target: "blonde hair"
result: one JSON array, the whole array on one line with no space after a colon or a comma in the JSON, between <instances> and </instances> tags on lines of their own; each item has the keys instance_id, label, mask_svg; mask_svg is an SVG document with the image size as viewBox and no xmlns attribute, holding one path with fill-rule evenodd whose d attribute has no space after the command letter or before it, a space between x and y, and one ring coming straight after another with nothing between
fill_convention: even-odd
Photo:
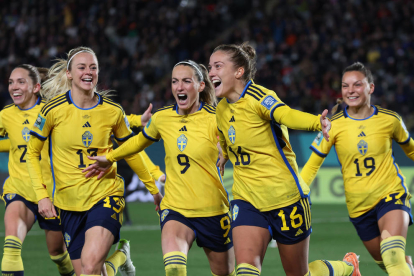
<instances>
[{"instance_id":1,"label":"blonde hair","mask_svg":"<svg viewBox=\"0 0 414 276\"><path fill-rule=\"evenodd\" d=\"M343 103L343 99L342 98L338 98L336 102L336 103L335 107L334 105L331 111L331 114L334 115L336 113L339 106L339 105Z\"/></svg>"},{"instance_id":2,"label":"blonde hair","mask_svg":"<svg viewBox=\"0 0 414 276\"><path fill-rule=\"evenodd\" d=\"M77 54L81 52L87 52L93 55L97 58L95 53L92 49L88 47L80 46L69 51L67 55L67 59L56 59L57 61L49 70L47 76L47 80L42 84L42 88L40 92L42 97L48 101L57 96L66 92L71 89L72 82L67 78L66 71L71 69L71 65L73 57ZM96 87L94 87L93 92L99 93L101 95L108 95L113 90L106 90L98 91Z\"/></svg>"}]
</instances>

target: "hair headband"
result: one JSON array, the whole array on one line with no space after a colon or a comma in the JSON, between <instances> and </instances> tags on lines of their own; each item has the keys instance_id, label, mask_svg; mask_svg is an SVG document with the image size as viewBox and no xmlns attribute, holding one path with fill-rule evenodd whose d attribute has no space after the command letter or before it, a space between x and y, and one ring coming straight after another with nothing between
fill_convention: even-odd
<instances>
[{"instance_id":1,"label":"hair headband","mask_svg":"<svg viewBox=\"0 0 414 276\"><path fill-rule=\"evenodd\" d=\"M71 61L76 55L80 53L85 52L92 54L94 54L90 51L86 50L82 50L76 53L71 57L67 63L67 70L69 70L69 66Z\"/></svg>"},{"instance_id":2,"label":"hair headband","mask_svg":"<svg viewBox=\"0 0 414 276\"><path fill-rule=\"evenodd\" d=\"M187 64L194 68L196 71L198 76L200 77L201 81L204 81L203 75L201 71L198 67L199 67L195 62L190 60L191 61L182 61L177 63L174 67L174 68L179 65L183 64Z\"/></svg>"}]
</instances>

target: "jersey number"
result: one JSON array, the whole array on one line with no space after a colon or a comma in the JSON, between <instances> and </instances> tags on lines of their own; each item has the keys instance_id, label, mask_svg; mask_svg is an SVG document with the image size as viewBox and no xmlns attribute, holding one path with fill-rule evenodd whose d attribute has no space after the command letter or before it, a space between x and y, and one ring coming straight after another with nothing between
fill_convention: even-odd
<instances>
[{"instance_id":1,"label":"jersey number","mask_svg":"<svg viewBox=\"0 0 414 276\"><path fill-rule=\"evenodd\" d=\"M25 156L27 152L27 145L18 145L19 150L20 149L23 149L23 151L20 158L20 163L26 163ZM39 154L39 160L41 160L41 156Z\"/></svg>"},{"instance_id":2,"label":"jersey number","mask_svg":"<svg viewBox=\"0 0 414 276\"><path fill-rule=\"evenodd\" d=\"M290 215L290 223L293 228L297 228L301 226L303 223L303 218L301 214L296 214L297 208L295 205ZM291 229L287 226L286 218L283 210L279 210L281 211L278 214L279 218L280 216L282 220L282 225L281 230L283 231L287 231ZM297 221L297 222L295 221L296 219Z\"/></svg>"},{"instance_id":3,"label":"jersey number","mask_svg":"<svg viewBox=\"0 0 414 276\"><path fill-rule=\"evenodd\" d=\"M364 159L363 162L366 169L370 169L370 171L366 173L366 176L370 176L374 171L376 167L375 166L375 159L372 157L368 157ZM362 176L362 174L360 170L359 161L360 160L356 159L354 160L354 164L356 164L356 172L357 170L356 176Z\"/></svg>"},{"instance_id":4,"label":"jersey number","mask_svg":"<svg viewBox=\"0 0 414 276\"><path fill-rule=\"evenodd\" d=\"M81 150L79 150L75 153L78 154L80 159L80 165L79 163L78 168L86 168L86 165L84 163L83 154L83 150L79 149ZM92 149L87 149L88 154L90 154L87 156L97 156L97 153L98 149L96 148L90 148Z\"/></svg>"},{"instance_id":5,"label":"jersey number","mask_svg":"<svg viewBox=\"0 0 414 276\"><path fill-rule=\"evenodd\" d=\"M230 146L229 148L230 152L236 157L236 162L233 164L237 166L240 165L239 157L240 155L241 164L244 165L249 165L250 163L250 156L248 153L244 152L242 152L242 148L239 146L237 149L237 155Z\"/></svg>"},{"instance_id":6,"label":"jersey number","mask_svg":"<svg viewBox=\"0 0 414 276\"><path fill-rule=\"evenodd\" d=\"M230 218L228 216L224 216L220 221L221 228L226 231L223 235L223 237L227 237L228 234L231 228Z\"/></svg>"},{"instance_id":7,"label":"jersey number","mask_svg":"<svg viewBox=\"0 0 414 276\"><path fill-rule=\"evenodd\" d=\"M181 174L183 174L187 171L190 166L189 159L187 155L183 154L179 154L177 157L178 164L182 166L184 166L185 167L181 170Z\"/></svg>"}]
</instances>

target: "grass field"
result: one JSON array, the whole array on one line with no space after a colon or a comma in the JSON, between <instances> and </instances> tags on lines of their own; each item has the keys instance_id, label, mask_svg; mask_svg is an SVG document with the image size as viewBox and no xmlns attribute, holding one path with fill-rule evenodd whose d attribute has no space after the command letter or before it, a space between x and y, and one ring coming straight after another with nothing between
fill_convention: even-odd
<instances>
[{"instance_id":1,"label":"grass field","mask_svg":"<svg viewBox=\"0 0 414 276\"><path fill-rule=\"evenodd\" d=\"M348 219L345 205L312 205L312 221L313 231L311 238L309 260L324 259L332 260L341 259L346 252L353 251L360 255L361 272L363 276L383 275L382 271L377 267L360 241L352 225ZM154 205L146 203L130 203L128 206L133 224L122 228L122 237L130 240L132 248L131 256L137 269L137 275L165 275L164 271L160 241L160 232L158 224L158 217L154 210ZM36 224L33 228L24 242L22 255L25 268L25 275L45 275L58 275L55 265L50 261L47 250L43 231ZM202 249L194 245L188 255L188 275L210 275L209 265ZM284 275L277 248L269 248L264 261L262 276L279 275ZM414 255L414 229L410 229L407 246L407 254ZM3 211L1 217L0 234L4 237Z\"/></svg>"}]
</instances>

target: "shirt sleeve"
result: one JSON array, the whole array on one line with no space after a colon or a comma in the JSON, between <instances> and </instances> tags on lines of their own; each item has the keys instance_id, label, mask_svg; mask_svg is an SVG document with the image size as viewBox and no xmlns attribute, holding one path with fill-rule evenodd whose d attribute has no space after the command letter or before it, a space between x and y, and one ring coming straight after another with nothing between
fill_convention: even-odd
<instances>
[{"instance_id":1,"label":"shirt sleeve","mask_svg":"<svg viewBox=\"0 0 414 276\"><path fill-rule=\"evenodd\" d=\"M161 138L161 136L157 128L156 124L157 116L159 114L154 114L149 121L145 127L142 131L143 135L149 140L153 141L154 142L158 142Z\"/></svg>"},{"instance_id":2,"label":"shirt sleeve","mask_svg":"<svg viewBox=\"0 0 414 276\"><path fill-rule=\"evenodd\" d=\"M3 115L3 111L0 111L0 137L3 137L7 135L6 129L4 128L2 119Z\"/></svg>"},{"instance_id":3,"label":"shirt sleeve","mask_svg":"<svg viewBox=\"0 0 414 276\"><path fill-rule=\"evenodd\" d=\"M325 158L320 156L317 154L313 152L305 165L302 170L300 174L305 183L309 186L313 181L316 176L318 171L323 163L323 162Z\"/></svg>"},{"instance_id":4,"label":"shirt sleeve","mask_svg":"<svg viewBox=\"0 0 414 276\"><path fill-rule=\"evenodd\" d=\"M332 126L330 131L329 132L330 138L329 142L323 137L322 132L319 132L318 134L311 145L310 148L313 152L323 158L325 158L329 153L334 143L334 137L332 133L333 133Z\"/></svg>"},{"instance_id":5,"label":"shirt sleeve","mask_svg":"<svg viewBox=\"0 0 414 276\"><path fill-rule=\"evenodd\" d=\"M256 111L261 118L265 120L275 120L277 123L282 124L289 128L293 129L311 131L318 131L322 130L320 120L320 115L318 116L292 109L284 103L279 99L274 91L270 91L259 101L255 101L254 107Z\"/></svg>"},{"instance_id":6,"label":"shirt sleeve","mask_svg":"<svg viewBox=\"0 0 414 276\"><path fill-rule=\"evenodd\" d=\"M141 119L142 115L139 115L131 114L126 116L131 128L135 127L137 127L135 128L142 127L142 124Z\"/></svg>"},{"instance_id":7,"label":"shirt sleeve","mask_svg":"<svg viewBox=\"0 0 414 276\"><path fill-rule=\"evenodd\" d=\"M410 134L407 129L401 117L399 120L395 120L393 136L393 138L397 143L401 144L405 144L409 142L411 137L410 138Z\"/></svg>"},{"instance_id":8,"label":"shirt sleeve","mask_svg":"<svg viewBox=\"0 0 414 276\"><path fill-rule=\"evenodd\" d=\"M0 152L9 152L10 150L10 145L11 147L10 140L11 139L1 139L0 142Z\"/></svg>"},{"instance_id":9,"label":"shirt sleeve","mask_svg":"<svg viewBox=\"0 0 414 276\"><path fill-rule=\"evenodd\" d=\"M116 123L113 127L114 138L119 142L123 142L127 140L134 135L134 134L130 128L130 125L126 115L123 111L123 110L118 113L118 117L116 121Z\"/></svg>"},{"instance_id":10,"label":"shirt sleeve","mask_svg":"<svg viewBox=\"0 0 414 276\"><path fill-rule=\"evenodd\" d=\"M165 172L161 171L159 166L155 165L146 153L147 152L143 151L142 150L141 155L147 165L150 172L150 173L155 180L158 180L164 173Z\"/></svg>"}]
</instances>

